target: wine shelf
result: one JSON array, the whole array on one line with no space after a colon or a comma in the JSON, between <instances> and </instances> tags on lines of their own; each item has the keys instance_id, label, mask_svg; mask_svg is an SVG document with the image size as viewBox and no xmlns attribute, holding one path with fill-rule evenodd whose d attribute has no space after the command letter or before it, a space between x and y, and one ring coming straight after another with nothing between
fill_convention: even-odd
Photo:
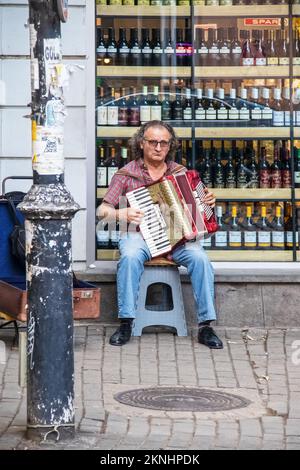
<instances>
[{"instance_id":1,"label":"wine shelf","mask_svg":"<svg viewBox=\"0 0 300 470\"><path fill-rule=\"evenodd\" d=\"M289 65L279 65L277 66L229 66L223 67L219 66L204 66L206 67L198 66L195 67L195 77L202 78L236 78L234 79L241 78L251 77L256 78L271 78L269 77L278 78L288 78L289 74ZM300 66L294 66L294 72L297 76L300 72Z\"/></svg>"},{"instance_id":2,"label":"wine shelf","mask_svg":"<svg viewBox=\"0 0 300 470\"><path fill-rule=\"evenodd\" d=\"M158 6L136 5L132 6L124 5L97 5L97 16L109 16L116 17L116 8L118 17L165 17L187 17L191 15L191 10L190 6ZM256 5L254 11L252 6L218 6L217 8L214 6L194 6L194 12L195 16L210 17L224 17L228 16L233 17L257 17L262 16L266 17L279 16L288 16L288 5ZM295 5L293 8L293 14L300 14L300 5Z\"/></svg>"},{"instance_id":3,"label":"wine shelf","mask_svg":"<svg viewBox=\"0 0 300 470\"><path fill-rule=\"evenodd\" d=\"M206 250L210 260L213 261L266 261L278 261L285 262L293 260L293 256L292 251L286 251L264 250L239 250L235 251L225 250Z\"/></svg>"},{"instance_id":4,"label":"wine shelf","mask_svg":"<svg viewBox=\"0 0 300 470\"><path fill-rule=\"evenodd\" d=\"M190 6L158 6L136 5L131 6L125 5L97 5L97 16L105 16L122 17L126 16L133 17L177 17L189 17L191 14L191 10Z\"/></svg>"},{"instance_id":5,"label":"wine shelf","mask_svg":"<svg viewBox=\"0 0 300 470\"><path fill-rule=\"evenodd\" d=\"M300 5L293 5L292 9L293 15L300 15Z\"/></svg>"},{"instance_id":6,"label":"wine shelf","mask_svg":"<svg viewBox=\"0 0 300 470\"><path fill-rule=\"evenodd\" d=\"M211 190L215 195L217 200L235 200L239 201L244 200L246 201L251 200L258 200L262 201L267 200L274 200L278 201L289 200L291 199L291 189L282 188L278 189L256 189L248 188L240 189L236 188L230 189L224 189L212 188Z\"/></svg>"},{"instance_id":7,"label":"wine shelf","mask_svg":"<svg viewBox=\"0 0 300 470\"><path fill-rule=\"evenodd\" d=\"M195 138L210 138L217 139L221 138L223 139L230 138L234 139L259 138L265 139L282 138L289 139L289 127L240 127L242 128L231 126L233 127L195 127ZM137 131L138 127L106 126L97 126L97 137L102 138L130 138ZM191 128L192 124L188 127L174 127L176 134L179 138L191 138L192 134ZM296 138L300 138L300 127L294 128L294 135Z\"/></svg>"},{"instance_id":8,"label":"wine shelf","mask_svg":"<svg viewBox=\"0 0 300 470\"><path fill-rule=\"evenodd\" d=\"M108 188L97 188L97 199L102 199L106 193Z\"/></svg>"},{"instance_id":9,"label":"wine shelf","mask_svg":"<svg viewBox=\"0 0 300 470\"><path fill-rule=\"evenodd\" d=\"M270 139L277 138L289 138L290 132L289 127L230 127L195 127L195 138L212 138L217 139L234 138L238 139L249 138L249 137L254 138ZM295 127L295 137L300 135L300 129Z\"/></svg>"},{"instance_id":10,"label":"wine shelf","mask_svg":"<svg viewBox=\"0 0 300 470\"><path fill-rule=\"evenodd\" d=\"M210 189L215 195L217 200L235 200L240 201L259 200L257 201L271 200L282 201L291 199L291 189L282 188L278 189L253 189L249 188L241 189L236 188L232 189L228 189L210 188ZM99 199L103 198L108 188L97 188L97 198ZM300 200L300 188L296 192L296 198Z\"/></svg>"},{"instance_id":11,"label":"wine shelf","mask_svg":"<svg viewBox=\"0 0 300 470\"><path fill-rule=\"evenodd\" d=\"M255 7L250 5L244 6L234 5L236 6L194 6L194 12L195 16L210 17L224 17L228 16L233 17L256 17L263 16L268 18L274 16L288 16L288 5L255 5Z\"/></svg>"},{"instance_id":12,"label":"wine shelf","mask_svg":"<svg viewBox=\"0 0 300 470\"><path fill-rule=\"evenodd\" d=\"M134 66L97 66L97 76L100 77L153 77L170 77L191 78L191 67L182 67L154 66L140 66L142 67Z\"/></svg>"},{"instance_id":13,"label":"wine shelf","mask_svg":"<svg viewBox=\"0 0 300 470\"><path fill-rule=\"evenodd\" d=\"M109 260L118 260L119 258L119 250L117 249L98 249L97 252L97 260L102 260L100 261Z\"/></svg>"},{"instance_id":14,"label":"wine shelf","mask_svg":"<svg viewBox=\"0 0 300 470\"><path fill-rule=\"evenodd\" d=\"M110 126L112 127L106 126L97 126L97 137L108 138L112 137L113 138L125 138L130 137L137 131L138 127L132 127ZM179 128L174 127L176 134L179 138L191 138L192 133L190 127L184 128Z\"/></svg>"},{"instance_id":15,"label":"wine shelf","mask_svg":"<svg viewBox=\"0 0 300 470\"><path fill-rule=\"evenodd\" d=\"M238 250L234 251L226 250L206 250L210 260L214 261L278 261L285 262L293 260L293 256L292 251L261 250ZM101 250L97 249L97 260L119 260L119 250L115 249L105 249ZM300 251L297 254L297 259L300 260Z\"/></svg>"}]
</instances>

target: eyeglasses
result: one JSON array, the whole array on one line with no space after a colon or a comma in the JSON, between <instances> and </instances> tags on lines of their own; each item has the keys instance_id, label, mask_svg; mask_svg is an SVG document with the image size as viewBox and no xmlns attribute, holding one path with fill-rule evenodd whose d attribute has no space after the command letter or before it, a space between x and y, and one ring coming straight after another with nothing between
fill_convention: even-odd
<instances>
[{"instance_id":1,"label":"eyeglasses","mask_svg":"<svg viewBox=\"0 0 300 470\"><path fill-rule=\"evenodd\" d=\"M147 139L148 138L143 138L151 147L156 148L160 143L160 147L163 149L169 148L171 141L161 140L162 141Z\"/></svg>"}]
</instances>

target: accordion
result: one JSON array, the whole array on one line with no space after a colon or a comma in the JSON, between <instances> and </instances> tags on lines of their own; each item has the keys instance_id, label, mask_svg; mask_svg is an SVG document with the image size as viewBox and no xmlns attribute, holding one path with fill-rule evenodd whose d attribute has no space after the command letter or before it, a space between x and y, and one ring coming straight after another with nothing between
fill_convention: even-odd
<instances>
[{"instance_id":1,"label":"accordion","mask_svg":"<svg viewBox=\"0 0 300 470\"><path fill-rule=\"evenodd\" d=\"M126 195L130 206L143 211L144 215L143 219L140 225L140 230L148 247L152 257L160 256L168 253L187 241L204 237L209 232L217 231L217 224L215 230L207 229L207 222L215 219L214 213L209 205L201 203L205 194L203 182L199 181L199 177L195 180L195 176L193 171L187 171L164 177L160 180L148 186L143 186L129 192Z\"/></svg>"}]
</instances>

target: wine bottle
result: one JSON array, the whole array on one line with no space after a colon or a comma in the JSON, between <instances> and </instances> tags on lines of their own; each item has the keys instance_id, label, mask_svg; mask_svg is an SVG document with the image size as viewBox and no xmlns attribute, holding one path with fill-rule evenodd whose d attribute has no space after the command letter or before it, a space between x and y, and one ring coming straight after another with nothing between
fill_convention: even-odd
<instances>
[{"instance_id":1,"label":"wine bottle","mask_svg":"<svg viewBox=\"0 0 300 470\"><path fill-rule=\"evenodd\" d=\"M118 106L115 101L115 92L114 88L111 88L111 97L109 102L107 106L107 124L113 126L117 126L118 124Z\"/></svg>"},{"instance_id":2,"label":"wine bottle","mask_svg":"<svg viewBox=\"0 0 300 470\"><path fill-rule=\"evenodd\" d=\"M142 29L142 50L141 48L142 56L142 62L143 66L151 66L152 64L152 54L153 52L151 43L150 38L150 33L148 28L144 28L146 29Z\"/></svg>"},{"instance_id":3,"label":"wine bottle","mask_svg":"<svg viewBox=\"0 0 300 470\"><path fill-rule=\"evenodd\" d=\"M285 248L284 231L284 229L281 217L281 207L277 204L275 211L275 219L272 225L271 240L271 245L273 249L282 250Z\"/></svg>"},{"instance_id":4,"label":"wine bottle","mask_svg":"<svg viewBox=\"0 0 300 470\"><path fill-rule=\"evenodd\" d=\"M152 120L158 120L160 121L162 117L162 106L160 101L159 100L158 96L159 92L159 88L158 86L154 86L153 89L153 99L150 106L151 108L151 113L150 111L151 119Z\"/></svg>"},{"instance_id":5,"label":"wine bottle","mask_svg":"<svg viewBox=\"0 0 300 470\"><path fill-rule=\"evenodd\" d=\"M118 109L118 125L121 126L127 126L128 124L129 116L127 100L126 95L126 89L122 88L120 93L121 99L119 102Z\"/></svg>"},{"instance_id":6,"label":"wine bottle","mask_svg":"<svg viewBox=\"0 0 300 470\"><path fill-rule=\"evenodd\" d=\"M279 157L279 150L278 143L274 143L274 160L271 166L270 171L271 187L274 188L281 188L282 186L282 182L281 165Z\"/></svg>"},{"instance_id":7,"label":"wine bottle","mask_svg":"<svg viewBox=\"0 0 300 470\"><path fill-rule=\"evenodd\" d=\"M229 248L232 249L241 249L242 245L241 230L239 224L238 226L237 217L237 208L236 206L232 206L231 213L231 221L229 229Z\"/></svg>"},{"instance_id":8,"label":"wine bottle","mask_svg":"<svg viewBox=\"0 0 300 470\"><path fill-rule=\"evenodd\" d=\"M117 44L115 40L115 32L113 28L108 28L108 32L107 51L107 55L106 57L108 60L109 65L116 65L117 63L117 55L118 57L117 50Z\"/></svg>"},{"instance_id":9,"label":"wine bottle","mask_svg":"<svg viewBox=\"0 0 300 470\"><path fill-rule=\"evenodd\" d=\"M104 126L108 124L108 119L107 106L105 105L104 96L104 91L103 87L100 87L100 98L97 104L97 125L100 126Z\"/></svg>"},{"instance_id":10,"label":"wine bottle","mask_svg":"<svg viewBox=\"0 0 300 470\"><path fill-rule=\"evenodd\" d=\"M191 94L191 90L187 88L186 87L185 94L185 99L183 105L183 119L184 121L188 121L192 120L192 109Z\"/></svg>"},{"instance_id":11,"label":"wine bottle","mask_svg":"<svg viewBox=\"0 0 300 470\"><path fill-rule=\"evenodd\" d=\"M139 126L140 124L140 107L136 97L136 90L133 86L131 89L131 95L128 107L128 114L129 114L128 118L128 122L130 126Z\"/></svg>"},{"instance_id":12,"label":"wine bottle","mask_svg":"<svg viewBox=\"0 0 300 470\"><path fill-rule=\"evenodd\" d=\"M101 188L106 187L108 186L107 181L108 181L107 176L107 167L105 162L104 149L101 145L98 150L99 150L99 152L97 162L97 187Z\"/></svg>"},{"instance_id":13,"label":"wine bottle","mask_svg":"<svg viewBox=\"0 0 300 470\"><path fill-rule=\"evenodd\" d=\"M216 209L216 213L217 221L219 229L218 230L215 234L214 241L214 248L220 250L227 250L228 248L228 228L224 222L223 221L222 213L223 209L222 206L217 206Z\"/></svg>"},{"instance_id":14,"label":"wine bottle","mask_svg":"<svg viewBox=\"0 0 300 470\"><path fill-rule=\"evenodd\" d=\"M142 59L141 50L141 46L139 42L138 35L138 29L136 28L131 28L130 31L130 41L129 45L130 55L130 64L133 66L141 66Z\"/></svg>"},{"instance_id":15,"label":"wine bottle","mask_svg":"<svg viewBox=\"0 0 300 470\"><path fill-rule=\"evenodd\" d=\"M119 31L118 52L118 61L119 65L128 66L130 62L129 61L129 56L130 52L128 43L126 37L126 29L124 28L120 28Z\"/></svg>"},{"instance_id":16,"label":"wine bottle","mask_svg":"<svg viewBox=\"0 0 300 470\"><path fill-rule=\"evenodd\" d=\"M205 120L206 116L206 112L203 106L202 95L202 89L197 89L197 98L195 108L195 120Z\"/></svg>"},{"instance_id":17,"label":"wine bottle","mask_svg":"<svg viewBox=\"0 0 300 470\"><path fill-rule=\"evenodd\" d=\"M265 147L261 147L260 152L261 152L259 166L259 187L265 189L270 188L271 186L271 178L270 167L268 162L266 158L266 149Z\"/></svg>"},{"instance_id":18,"label":"wine bottle","mask_svg":"<svg viewBox=\"0 0 300 470\"><path fill-rule=\"evenodd\" d=\"M111 153L110 158L108 162L107 170L107 174L108 182L107 180L108 186L109 186L114 175L118 170L118 164L117 164L115 156L116 156L116 152L114 147L111 148Z\"/></svg>"},{"instance_id":19,"label":"wine bottle","mask_svg":"<svg viewBox=\"0 0 300 470\"><path fill-rule=\"evenodd\" d=\"M181 91L178 87L176 90L176 95L175 99L172 104L172 114L173 120L180 121L184 120L183 119L183 112L181 96Z\"/></svg>"},{"instance_id":20,"label":"wine bottle","mask_svg":"<svg viewBox=\"0 0 300 470\"><path fill-rule=\"evenodd\" d=\"M295 146L294 151L295 149L294 156L295 154L294 163L294 180L295 186L296 188L300 188L300 148L296 148Z\"/></svg>"},{"instance_id":21,"label":"wine bottle","mask_svg":"<svg viewBox=\"0 0 300 470\"><path fill-rule=\"evenodd\" d=\"M161 111L162 115L162 119L163 121L167 121L172 119L172 109L170 100L169 96L170 94L169 89L170 88L166 87L164 89L164 95L163 99L161 103L162 110Z\"/></svg>"},{"instance_id":22,"label":"wine bottle","mask_svg":"<svg viewBox=\"0 0 300 470\"><path fill-rule=\"evenodd\" d=\"M246 219L244 225L243 223L242 242L243 248L248 249L256 249L257 247L257 231L255 226L252 221L252 210L251 206L247 206L246 211Z\"/></svg>"},{"instance_id":23,"label":"wine bottle","mask_svg":"<svg viewBox=\"0 0 300 470\"><path fill-rule=\"evenodd\" d=\"M160 33L160 29L153 29L152 32L152 36L153 40L152 45L152 53L153 65L156 66L161 66L162 64L162 58L163 50L161 42Z\"/></svg>"},{"instance_id":24,"label":"wine bottle","mask_svg":"<svg viewBox=\"0 0 300 470\"><path fill-rule=\"evenodd\" d=\"M271 246L271 232L268 222L267 224L266 211L266 206L261 206L261 216L257 224L258 232L258 248L264 250L269 249Z\"/></svg>"},{"instance_id":25,"label":"wine bottle","mask_svg":"<svg viewBox=\"0 0 300 470\"><path fill-rule=\"evenodd\" d=\"M140 119L142 124L151 120L151 109L150 104L148 100L148 88L147 86L143 86L143 96L141 100L140 109Z\"/></svg>"}]
</instances>

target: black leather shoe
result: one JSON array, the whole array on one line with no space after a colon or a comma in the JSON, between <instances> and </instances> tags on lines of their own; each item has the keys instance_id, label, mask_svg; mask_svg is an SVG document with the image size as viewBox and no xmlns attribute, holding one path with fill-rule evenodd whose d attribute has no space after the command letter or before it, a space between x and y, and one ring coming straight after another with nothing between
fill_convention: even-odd
<instances>
[{"instance_id":1,"label":"black leather shoe","mask_svg":"<svg viewBox=\"0 0 300 470\"><path fill-rule=\"evenodd\" d=\"M215 333L212 327L208 326L203 326L205 327L200 327L198 333L198 342L207 346L212 349L221 349L223 348L223 344L222 342Z\"/></svg>"},{"instance_id":2,"label":"black leather shoe","mask_svg":"<svg viewBox=\"0 0 300 470\"><path fill-rule=\"evenodd\" d=\"M112 345L117 346L121 346L125 344L130 340L132 329L132 323L130 322L122 322L119 327L110 338L109 343Z\"/></svg>"}]
</instances>

